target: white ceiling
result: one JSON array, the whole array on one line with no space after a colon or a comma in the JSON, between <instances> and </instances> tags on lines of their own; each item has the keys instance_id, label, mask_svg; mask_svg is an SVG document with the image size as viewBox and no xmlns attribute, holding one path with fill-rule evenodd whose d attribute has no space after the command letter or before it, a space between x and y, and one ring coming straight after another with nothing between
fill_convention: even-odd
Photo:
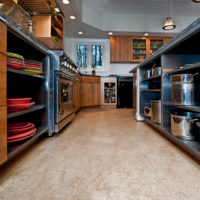
<instances>
[{"instance_id":1,"label":"white ceiling","mask_svg":"<svg viewBox=\"0 0 200 200\"><path fill-rule=\"evenodd\" d=\"M71 4L67 5L62 4L62 0L59 0L62 6L66 16L66 29L65 33L67 37L74 37L97 38L104 38L108 37L108 31L113 31L117 35L141 35L145 32L150 32L150 35L155 36L172 36L176 33L180 31L200 16L200 3L193 3L192 0L170 0L170 16L174 18L177 28L173 31L168 32L164 32L161 27L167 15L168 0L71 0ZM69 20L69 15L76 15L77 19L75 21ZM79 31L84 31L84 36L78 36L77 33Z\"/></svg>"},{"instance_id":2,"label":"white ceiling","mask_svg":"<svg viewBox=\"0 0 200 200\"><path fill-rule=\"evenodd\" d=\"M90 8L98 12L106 14L130 14L151 15L167 15L168 11L168 0L83 0L82 2L89 8ZM193 0L170 0L170 13L171 15L175 15L179 14L181 15L184 13L185 16L198 16L200 12L200 3L198 4L191 1Z\"/></svg>"}]
</instances>

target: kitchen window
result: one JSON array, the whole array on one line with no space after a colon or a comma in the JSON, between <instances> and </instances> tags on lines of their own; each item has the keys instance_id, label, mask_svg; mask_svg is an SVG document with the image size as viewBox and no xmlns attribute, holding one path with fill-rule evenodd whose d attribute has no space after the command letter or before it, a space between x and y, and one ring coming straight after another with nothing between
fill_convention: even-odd
<instances>
[{"instance_id":1,"label":"kitchen window","mask_svg":"<svg viewBox=\"0 0 200 200\"><path fill-rule=\"evenodd\" d=\"M87 66L87 45L77 45L77 65L81 68L86 68Z\"/></svg>"},{"instance_id":2,"label":"kitchen window","mask_svg":"<svg viewBox=\"0 0 200 200\"><path fill-rule=\"evenodd\" d=\"M102 56L103 50L102 45L92 45L92 67L95 68L101 68L103 67L102 62Z\"/></svg>"}]
</instances>

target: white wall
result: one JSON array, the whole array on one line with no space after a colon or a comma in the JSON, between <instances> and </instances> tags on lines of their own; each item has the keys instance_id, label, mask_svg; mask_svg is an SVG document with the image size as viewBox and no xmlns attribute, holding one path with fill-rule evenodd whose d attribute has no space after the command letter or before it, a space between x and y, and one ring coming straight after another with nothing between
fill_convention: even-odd
<instances>
[{"instance_id":1,"label":"white wall","mask_svg":"<svg viewBox=\"0 0 200 200\"><path fill-rule=\"evenodd\" d=\"M131 64L117 63L113 63L111 64L110 65L110 74L117 75L132 75L128 72L137 66L137 64Z\"/></svg>"},{"instance_id":2,"label":"white wall","mask_svg":"<svg viewBox=\"0 0 200 200\"><path fill-rule=\"evenodd\" d=\"M96 74L98 75L107 76L111 74L120 75L130 74L129 73L129 71L134 68L135 64L110 64L110 40L108 39L94 39L80 38L82 39L76 38L65 38L65 42L64 45L65 51L70 58L76 63L76 58L77 60L76 50L77 44L86 44L90 46L94 44L99 44L103 45L103 58L104 56L103 63L103 69L100 69L96 70ZM84 69L80 69L82 73L91 74L93 69L91 65L91 59L89 56L88 61L88 67Z\"/></svg>"}]
</instances>

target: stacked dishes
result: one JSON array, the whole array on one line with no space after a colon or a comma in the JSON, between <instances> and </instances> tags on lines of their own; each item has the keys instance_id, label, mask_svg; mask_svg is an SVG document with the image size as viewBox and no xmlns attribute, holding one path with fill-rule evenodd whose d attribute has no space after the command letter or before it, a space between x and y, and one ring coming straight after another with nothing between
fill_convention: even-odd
<instances>
[{"instance_id":1,"label":"stacked dishes","mask_svg":"<svg viewBox=\"0 0 200 200\"><path fill-rule=\"evenodd\" d=\"M30 73L36 74L40 74L44 73L42 71L42 63L37 61L31 60L25 60L24 64L25 62L25 68L24 70Z\"/></svg>"},{"instance_id":2,"label":"stacked dishes","mask_svg":"<svg viewBox=\"0 0 200 200\"><path fill-rule=\"evenodd\" d=\"M24 69L24 60L23 56L22 56L18 54L7 52L7 66L11 68L22 70Z\"/></svg>"},{"instance_id":3,"label":"stacked dishes","mask_svg":"<svg viewBox=\"0 0 200 200\"><path fill-rule=\"evenodd\" d=\"M35 135L37 129L36 129L34 124L33 123L25 122L22 122L18 123L8 123L8 139L7 137L8 143L13 143L25 140Z\"/></svg>"},{"instance_id":4,"label":"stacked dishes","mask_svg":"<svg viewBox=\"0 0 200 200\"><path fill-rule=\"evenodd\" d=\"M8 111L9 113L21 111L27 109L35 104L35 102L30 102L32 98L10 98L8 99L7 100L7 105Z\"/></svg>"}]
</instances>

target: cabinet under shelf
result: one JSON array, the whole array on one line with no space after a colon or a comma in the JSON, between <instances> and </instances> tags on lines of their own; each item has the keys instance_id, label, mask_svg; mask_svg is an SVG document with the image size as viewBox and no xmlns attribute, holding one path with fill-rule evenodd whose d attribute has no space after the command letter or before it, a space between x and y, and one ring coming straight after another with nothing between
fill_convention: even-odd
<instances>
[{"instance_id":1,"label":"cabinet under shelf","mask_svg":"<svg viewBox=\"0 0 200 200\"><path fill-rule=\"evenodd\" d=\"M25 110L17 112L12 113L8 113L8 114L7 118L10 119L15 117L22 116L22 115L30 113L36 111L41 110L47 107L45 106L47 105L35 105Z\"/></svg>"},{"instance_id":2,"label":"cabinet under shelf","mask_svg":"<svg viewBox=\"0 0 200 200\"><path fill-rule=\"evenodd\" d=\"M7 72L15 73L21 75L29 76L42 79L44 79L46 78L42 75L32 74L28 72L21 70L11 68L7 68Z\"/></svg>"},{"instance_id":3,"label":"cabinet under shelf","mask_svg":"<svg viewBox=\"0 0 200 200\"><path fill-rule=\"evenodd\" d=\"M23 151L27 148L33 143L42 135L47 132L48 132L49 128L48 130L48 126L42 126L38 127L35 135L26 141L22 144L18 146L13 150L8 153L8 158L7 162L8 162Z\"/></svg>"},{"instance_id":4,"label":"cabinet under shelf","mask_svg":"<svg viewBox=\"0 0 200 200\"><path fill-rule=\"evenodd\" d=\"M186 105L182 105L174 104L170 102L165 103L164 105L178 108L187 110L195 112L200 112L200 106L196 106Z\"/></svg>"}]
</instances>

